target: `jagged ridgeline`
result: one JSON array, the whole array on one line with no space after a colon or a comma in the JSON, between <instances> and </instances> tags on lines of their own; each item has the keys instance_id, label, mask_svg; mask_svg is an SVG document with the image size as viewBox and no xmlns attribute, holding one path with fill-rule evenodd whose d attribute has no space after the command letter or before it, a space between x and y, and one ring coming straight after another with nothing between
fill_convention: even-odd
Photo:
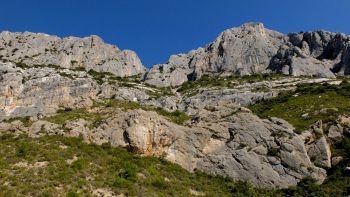
<instances>
[{"instance_id":1,"label":"jagged ridgeline","mask_svg":"<svg viewBox=\"0 0 350 197\"><path fill-rule=\"evenodd\" d=\"M104 43L101 38L94 36L83 38L70 37L64 38L38 33L0 32L0 196L14 195L33 196L78 195L163 196L303 196L307 195L322 196L348 196L350 190L349 163L350 141L350 84L348 79L350 64L349 35L322 31L293 33L286 35L267 29L260 23L248 23L239 27L226 30L213 42L204 47L185 54L172 55L167 63L156 65L147 70L134 52Z\"/></svg>"}]
</instances>

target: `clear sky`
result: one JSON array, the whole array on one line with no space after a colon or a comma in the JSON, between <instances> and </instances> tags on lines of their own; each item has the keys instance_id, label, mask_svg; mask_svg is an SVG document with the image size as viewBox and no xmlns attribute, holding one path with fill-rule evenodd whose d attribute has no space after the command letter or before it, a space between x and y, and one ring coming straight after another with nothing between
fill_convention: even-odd
<instances>
[{"instance_id":1,"label":"clear sky","mask_svg":"<svg viewBox=\"0 0 350 197\"><path fill-rule=\"evenodd\" d=\"M103 38L106 42L117 45L120 49L130 49L136 51L144 64L149 67L153 64L166 62L170 55L188 51L205 45L215 39L219 33L226 29L252 21L264 23L266 27L285 33L323 29L350 34L350 0L50 0L1 0L0 30L42 32L63 37L71 35L82 37L94 34Z\"/></svg>"}]
</instances>

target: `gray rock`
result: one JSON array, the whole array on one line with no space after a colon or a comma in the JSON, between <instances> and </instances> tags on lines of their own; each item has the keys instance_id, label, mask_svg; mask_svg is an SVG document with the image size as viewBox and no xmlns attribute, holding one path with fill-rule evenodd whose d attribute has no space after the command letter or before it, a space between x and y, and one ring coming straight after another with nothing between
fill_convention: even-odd
<instances>
[{"instance_id":1,"label":"gray rock","mask_svg":"<svg viewBox=\"0 0 350 197\"><path fill-rule=\"evenodd\" d=\"M13 117L35 116L39 114L47 114L54 113L59 107L74 108L79 108L93 105L93 99L95 99L98 92L98 87L95 81L87 77L77 77L72 79L52 68L38 68L22 69L17 67L11 63L0 63L0 120L7 119Z\"/></svg>"},{"instance_id":2,"label":"gray rock","mask_svg":"<svg viewBox=\"0 0 350 197\"><path fill-rule=\"evenodd\" d=\"M311 160L315 165L320 166L331 168L331 152L329 144L327 143L327 139L323 136L314 143L312 145L308 146L308 155L310 156Z\"/></svg>"},{"instance_id":3,"label":"gray rock","mask_svg":"<svg viewBox=\"0 0 350 197\"><path fill-rule=\"evenodd\" d=\"M183 83L188 80L197 80L204 75L219 75L223 76L232 75L248 75L274 72L278 72L294 76L310 76L334 78L336 74L349 75L350 71L349 67L350 63L349 43L350 37L343 34L321 31L296 33L292 33L287 36L277 32L266 29L261 23L247 23L240 27L227 30L220 34L216 40L205 47L193 50L186 54L173 55L166 64L155 65L145 76L146 83L160 87L170 86L174 87Z\"/></svg>"},{"instance_id":4,"label":"gray rock","mask_svg":"<svg viewBox=\"0 0 350 197\"><path fill-rule=\"evenodd\" d=\"M316 32L295 33L289 34L289 43L280 47L279 51L274 58L272 58L269 68L273 71L281 72L295 76L307 75L321 77L328 77L333 78L335 77L334 73L347 75L348 55L346 44L349 40L349 37L343 34L324 31L314 31Z\"/></svg>"},{"instance_id":5,"label":"gray rock","mask_svg":"<svg viewBox=\"0 0 350 197\"><path fill-rule=\"evenodd\" d=\"M41 120L34 122L28 129L28 135L31 137L40 137L47 134L58 135L63 135L63 133L60 129L60 125L48 122L46 121Z\"/></svg>"},{"instance_id":6,"label":"gray rock","mask_svg":"<svg viewBox=\"0 0 350 197\"><path fill-rule=\"evenodd\" d=\"M317 122L311 129L300 134L294 132L295 128L284 120L278 118L260 119L244 106L275 96L281 91L294 89L297 84L326 82L331 79L305 79L294 77L285 77L281 79L248 83L236 82L230 88L214 87L204 87L182 95L173 88L171 96L161 93L162 88L157 89L142 83L126 83L116 80L111 84L107 76L98 82L86 70L93 69L100 72L111 72L119 76L129 76L143 73L143 68L136 55L128 51L122 51L110 45L105 44L95 36L80 39L71 37L62 39L42 34L2 32L0 36L0 52L2 61L8 61L0 64L0 120L28 116L33 123L27 127L20 121L0 122L0 131L6 130L16 134L25 133L32 137L37 137L44 134L74 137L82 136L85 142L99 144L110 143L114 146L120 146L144 155L157 156L165 155L168 160L177 163L189 171L202 170L212 174L227 176L241 180L248 180L258 186L286 188L291 185L296 185L303 177L310 176L321 182L326 178L326 171L322 168L332 166L337 160L331 157L328 141L337 141L346 131L349 117L342 117L340 121L344 129L338 125L331 125L326 139L321 121ZM256 23L224 31L212 44L185 54L171 56L168 63L154 66L144 77L146 83L162 87L176 87L189 80L196 80L205 75L247 75L268 72L282 72L292 75L312 75L333 78L334 64L341 65L344 72L347 65L348 48L345 43L346 35L323 32L292 34L287 37L281 34L264 28L262 24ZM182 110L193 117L182 126L171 122L168 118L151 111L135 110L124 111L120 109L99 107L93 104L107 99L127 100L162 108L169 111ZM60 108L87 108L89 112L104 114L102 120L97 124L91 119L79 119L66 121L64 125L60 125L41 120L45 117L53 115ZM31 66L21 67L20 62ZM86 71L78 71L81 66ZM53 63L58 66L48 66ZM33 66L39 64L45 66Z\"/></svg>"},{"instance_id":7,"label":"gray rock","mask_svg":"<svg viewBox=\"0 0 350 197\"><path fill-rule=\"evenodd\" d=\"M188 81L188 78L189 70L185 68L177 67L177 65L173 65L171 63L167 64L164 64L154 65L146 75L145 74L146 83L152 85L159 87L174 87L178 86L187 81Z\"/></svg>"},{"instance_id":8,"label":"gray rock","mask_svg":"<svg viewBox=\"0 0 350 197\"><path fill-rule=\"evenodd\" d=\"M100 72L109 72L121 77L141 74L145 73L145 69L135 52L128 50L122 51L115 46L104 43L102 39L97 36L92 36L84 38L71 37L61 38L40 33L32 33L28 32L20 33L5 32L0 32L0 60L4 61L8 61L19 64L34 65L56 65L63 68L76 69L81 68L87 71L91 69Z\"/></svg>"},{"instance_id":9,"label":"gray rock","mask_svg":"<svg viewBox=\"0 0 350 197\"><path fill-rule=\"evenodd\" d=\"M338 74L346 75L350 75L350 42L347 42L345 45L344 49L343 49L341 62L337 65L335 66L334 71L340 73Z\"/></svg>"},{"instance_id":10,"label":"gray rock","mask_svg":"<svg viewBox=\"0 0 350 197\"><path fill-rule=\"evenodd\" d=\"M328 131L328 138L329 138L334 141L340 141L343 137L343 128L339 125L331 125Z\"/></svg>"},{"instance_id":11,"label":"gray rock","mask_svg":"<svg viewBox=\"0 0 350 197\"><path fill-rule=\"evenodd\" d=\"M160 87L167 86L177 86L188 80L193 80L198 79L205 74L224 75L230 75L234 74L241 75L249 75L264 72L268 66L271 58L275 55L279 47L284 41L284 36L277 32L269 30L264 28L263 24L259 23L247 23L240 27L227 30L220 34L218 38L214 42L203 48L191 51L187 54L172 55L167 64L157 65L150 70L145 77L146 83Z\"/></svg>"},{"instance_id":12,"label":"gray rock","mask_svg":"<svg viewBox=\"0 0 350 197\"><path fill-rule=\"evenodd\" d=\"M345 170L345 174L349 176L350 174L350 167L345 167L344 172Z\"/></svg>"},{"instance_id":13,"label":"gray rock","mask_svg":"<svg viewBox=\"0 0 350 197\"><path fill-rule=\"evenodd\" d=\"M270 69L275 72L282 72L283 74L295 76L308 76L323 77L334 78L335 76L331 71L331 69L334 64L333 62L319 60L309 55L310 51L304 51L297 47L290 47L286 45L281 47L274 58L272 58L269 68Z\"/></svg>"},{"instance_id":14,"label":"gray rock","mask_svg":"<svg viewBox=\"0 0 350 197\"><path fill-rule=\"evenodd\" d=\"M58 134L71 137L82 136L86 142L100 144L108 142L115 146L125 147L132 151L145 155L160 156L165 154L168 160L179 164L186 169L192 171L198 169L213 174L227 176L241 180L248 180L258 186L271 187L286 187L297 184L303 177L310 176L321 182L326 178L326 171L316 166L312 163L303 138L292 131L292 126L280 119L274 118L273 121L267 120L262 120L248 111L234 105L207 106L198 113L198 120L183 126L170 122L164 117L160 116L154 112L139 110L130 110L126 112L119 110L108 111L108 117L99 125L95 128L87 126L92 123L83 119L69 121L62 125L58 125L39 120L30 127L30 132L37 134L45 131L52 135L54 130ZM25 128L20 127L22 132L29 132ZM97 111L102 112L102 108Z\"/></svg>"},{"instance_id":15,"label":"gray rock","mask_svg":"<svg viewBox=\"0 0 350 197\"><path fill-rule=\"evenodd\" d=\"M209 104L213 104L217 103L224 102L245 106L254 103L259 100L270 98L277 95L277 92L252 92L248 90L234 89L213 90L201 89L197 95L186 98L179 104L179 108L186 112L190 114L194 114L200 109L202 109Z\"/></svg>"},{"instance_id":16,"label":"gray rock","mask_svg":"<svg viewBox=\"0 0 350 197\"><path fill-rule=\"evenodd\" d=\"M335 166L341 162L344 158L340 156L336 157L333 157L331 161L332 166Z\"/></svg>"}]
</instances>

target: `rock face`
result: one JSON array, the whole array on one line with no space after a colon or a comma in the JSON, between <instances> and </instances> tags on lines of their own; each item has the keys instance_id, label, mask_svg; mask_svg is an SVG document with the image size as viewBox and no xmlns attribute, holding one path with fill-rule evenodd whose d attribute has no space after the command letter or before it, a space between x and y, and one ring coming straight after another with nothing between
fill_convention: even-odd
<instances>
[{"instance_id":1,"label":"rock face","mask_svg":"<svg viewBox=\"0 0 350 197\"><path fill-rule=\"evenodd\" d=\"M313 125L311 129L303 134L304 136L308 136L307 139L307 143L306 147L311 160L315 165L324 167L329 168L331 167L331 154L330 145L328 144L326 136L324 135L322 123L323 122L319 121Z\"/></svg>"},{"instance_id":2,"label":"rock face","mask_svg":"<svg viewBox=\"0 0 350 197\"><path fill-rule=\"evenodd\" d=\"M350 42L348 41L345 46L343 50L342 57L342 59L340 63L335 67L336 71L342 74L346 75L350 75Z\"/></svg>"},{"instance_id":3,"label":"rock face","mask_svg":"<svg viewBox=\"0 0 350 197\"><path fill-rule=\"evenodd\" d=\"M145 76L146 83L160 87L170 86L174 87L180 85L186 81L196 80L200 78L204 75L248 75L272 72L276 72L294 76L307 76L326 77L333 78L337 75L350 75L349 36L339 33L333 33L325 31L320 31L300 33L293 33L286 35L264 28L263 24L259 23L248 23L238 27L227 30L220 34L216 40L204 48L193 50L186 54L172 55L166 64L155 65Z\"/></svg>"},{"instance_id":4,"label":"rock face","mask_svg":"<svg viewBox=\"0 0 350 197\"><path fill-rule=\"evenodd\" d=\"M248 180L256 185L266 187L286 187L297 184L303 177L310 176L321 182L326 178L326 170L316 167L310 158L304 137L293 132L294 128L285 121L275 118L268 120L263 120L254 115L246 109L228 103L217 106L208 106L198 112L193 120L184 126L178 125L170 122L165 118L153 112L148 112L141 110L130 110L126 112L113 109L106 119L96 128L89 127L90 122L83 119L79 119L68 122L63 126L40 120L34 123L28 128L23 127L20 122L6 123L0 124L0 128L20 132L25 132L34 137L42 135L46 132L51 135L56 134L73 137L82 136L86 142L93 142L99 144L108 142L115 146L125 147L132 151L146 155L160 156L166 154L166 159L179 164L190 171L201 170L213 174L227 176L240 180ZM315 146L320 147L318 141ZM317 155L312 157L318 159Z\"/></svg>"},{"instance_id":5,"label":"rock face","mask_svg":"<svg viewBox=\"0 0 350 197\"><path fill-rule=\"evenodd\" d=\"M135 53L128 51L121 51L115 47L104 43L101 39L95 36L80 39L72 37L62 39L44 34L1 32L0 40L0 132L7 131L37 137L44 134L74 137L82 136L86 142L101 144L106 143L127 148L131 151L145 155L160 156L165 154L168 160L179 164L190 171L201 170L212 174L228 176L238 180L248 180L258 186L284 188L298 183L302 178L310 176L321 182L326 178L326 169L340 162L341 158L332 157L329 143L341 140L350 122L349 117L342 117L339 124L330 125L325 136L321 121L301 134L297 134L289 123L277 118L261 119L244 107L258 101L276 96L282 91L294 90L297 84L314 83L331 83L338 84L342 81L331 79L336 74L349 74L350 56L349 38L342 34L329 33L324 31L284 35L264 28L261 23L252 23L224 31L212 44L184 54L170 56L169 63L156 65L144 75L145 82L132 78L119 78L115 76L130 76L142 74L145 70ZM282 72L289 75L312 75L325 78L308 79L300 77L283 76L253 80L231 78L224 88L218 85L182 88L183 90L150 86L145 83L161 87L178 86L189 80L196 80L205 75L252 75L266 72ZM67 120L62 124L57 124L50 118L60 109L74 110L84 107L84 115ZM191 116L190 120L181 125L173 123L166 115L170 112L179 113L176 109ZM133 101L122 103L129 106L114 106L110 99ZM16 119L30 116L30 124ZM87 72L92 69L103 73Z\"/></svg>"},{"instance_id":6,"label":"rock face","mask_svg":"<svg viewBox=\"0 0 350 197\"><path fill-rule=\"evenodd\" d=\"M0 63L0 120L7 119L13 117L35 116L40 114L44 115L50 113L54 113L61 106L72 108L77 108L92 105L93 101L96 97L98 90L96 82L90 78L86 78L87 74L84 72L78 72L81 76L70 76L75 78L74 79L70 78L69 70L59 72L52 68L36 68L22 69L17 67L12 63Z\"/></svg>"},{"instance_id":7,"label":"rock face","mask_svg":"<svg viewBox=\"0 0 350 197\"><path fill-rule=\"evenodd\" d=\"M198 79L205 74L230 75L234 74L239 75L249 75L264 72L268 66L271 58L275 55L279 47L285 42L285 38L282 34L264 28L263 24L259 23L247 23L240 27L227 30L220 34L217 39L206 47L191 51L187 54L180 54L171 56L168 63L154 66L146 75L146 82L153 85L160 86L177 86L188 80L194 80Z\"/></svg>"},{"instance_id":8,"label":"rock face","mask_svg":"<svg viewBox=\"0 0 350 197\"><path fill-rule=\"evenodd\" d=\"M334 77L334 73L341 74L349 74L345 71L348 64L347 59L347 49L346 44L349 40L349 37L340 33L333 33L325 31L315 31L317 32L293 33L288 35L289 41L286 45L281 46L278 52L271 62L270 69L276 71L295 76L307 75L321 77Z\"/></svg>"},{"instance_id":9,"label":"rock face","mask_svg":"<svg viewBox=\"0 0 350 197\"><path fill-rule=\"evenodd\" d=\"M4 61L8 61L19 64L19 63L29 65L56 65L63 68L76 69L82 68L87 71L92 69L98 72L109 72L121 77L141 74L145 72L145 69L135 52L127 50L122 51L113 45L105 44L102 39L97 36L92 36L84 38L70 37L64 38L62 39L58 37L40 33L34 33L26 32L22 33L0 32L0 60Z\"/></svg>"}]
</instances>

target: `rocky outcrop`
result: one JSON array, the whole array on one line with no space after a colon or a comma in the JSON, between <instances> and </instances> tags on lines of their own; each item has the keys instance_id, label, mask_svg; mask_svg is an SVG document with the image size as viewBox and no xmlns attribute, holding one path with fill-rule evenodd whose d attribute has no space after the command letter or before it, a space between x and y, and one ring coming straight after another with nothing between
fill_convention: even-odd
<instances>
[{"instance_id":1,"label":"rocky outcrop","mask_svg":"<svg viewBox=\"0 0 350 197\"><path fill-rule=\"evenodd\" d=\"M346 44L349 40L349 37L340 33L333 33L325 31L318 31L314 32L292 33L287 36L289 41L289 42L281 47L275 57L271 61L269 69L286 74L297 76L306 75L320 77L333 77L337 74L347 74L345 68L348 63L346 60Z\"/></svg>"},{"instance_id":2,"label":"rocky outcrop","mask_svg":"<svg viewBox=\"0 0 350 197\"><path fill-rule=\"evenodd\" d=\"M205 108L205 106L212 104L220 105L224 102L242 106L248 106L262 100L268 99L277 96L280 92L285 91L290 91L295 89L297 85L313 83L336 82L326 78L310 79L303 79L291 78L287 77L282 79L249 83L238 84L234 87L230 88L220 88L222 87L214 88L209 88L205 87L196 89L196 93L189 92L195 95L184 96L181 100L177 106L180 110L192 115L196 113L200 110Z\"/></svg>"},{"instance_id":3,"label":"rocky outcrop","mask_svg":"<svg viewBox=\"0 0 350 197\"><path fill-rule=\"evenodd\" d=\"M206 74L223 75L230 75L234 74L239 75L249 75L264 72L268 66L271 58L275 55L278 49L285 41L285 37L281 34L264 28L263 24L259 23L247 23L240 27L227 30L220 34L218 38L215 41L204 48L200 48L192 51L187 54L180 54L171 56L168 63L154 66L146 75L146 83L158 86L177 86L188 80L195 80Z\"/></svg>"},{"instance_id":4,"label":"rocky outcrop","mask_svg":"<svg viewBox=\"0 0 350 197\"><path fill-rule=\"evenodd\" d=\"M228 176L238 180L248 180L258 186L271 187L287 187L295 184L304 177L310 176L322 183L326 175L325 170L315 166L312 162L303 136L293 132L294 128L284 120L273 118L269 120L263 120L252 114L248 109L227 103L222 103L218 105L208 105L197 113L193 119L184 126L178 125L168 121L165 117L160 116L154 112L139 110L131 110L124 112L118 109L91 109L91 113L107 110L108 116L96 127L91 127L90 120L80 119L72 120L60 125L41 120L33 123L29 128L25 127L18 121L0 124L0 130L29 133L30 136L35 137L47 134L75 137L82 136L86 142L93 142L99 144L110 143L114 146L120 146L125 147L132 151L145 155L159 156L164 155L168 160L179 164L190 171L201 170L212 174Z\"/></svg>"},{"instance_id":5,"label":"rocky outcrop","mask_svg":"<svg viewBox=\"0 0 350 197\"><path fill-rule=\"evenodd\" d=\"M165 155L168 160L174 162L191 171L200 170L217 175L228 176L238 180L248 180L258 186L284 188L298 183L302 178L310 176L321 182L326 178L326 169L341 162L342 158L331 156L330 144L341 140L344 134L348 132L349 117L341 117L339 123L325 127L320 122L301 134L294 132L294 127L287 122L277 118L261 119L244 107L258 101L276 96L282 91L294 90L297 84L314 83L331 83L338 84L342 81L331 79L335 74L348 74L349 51L348 36L321 31L317 32L284 35L264 28L261 23L251 23L223 32L212 44L185 54L171 56L168 63L155 66L143 76L146 83L160 87L176 87L189 80L196 80L205 75L248 75L269 72L282 72L289 75L310 75L327 78L309 78L281 76L265 79L250 80L222 77L217 80L231 80L225 82L226 86L203 83L199 86L180 89L160 88L149 86L135 78L119 78L115 76L131 76L144 73L144 68L134 52L123 51L104 43L101 39L95 36L80 39L71 37L62 39L44 34L2 32L0 36L0 130L37 137L46 134L73 137L82 137L85 141L99 144L110 143L114 146L120 146L144 155L155 156ZM54 119L58 109L70 110L83 108L83 115L67 120L62 124L56 124ZM164 115L177 110L184 112L191 116L190 120L181 125L172 122ZM125 100L134 102L120 102L128 106L114 106L110 99ZM27 116L31 117L29 121L20 122ZM110 73L85 72L91 70ZM326 127L329 132L322 132Z\"/></svg>"},{"instance_id":6,"label":"rocky outcrop","mask_svg":"<svg viewBox=\"0 0 350 197\"><path fill-rule=\"evenodd\" d=\"M337 72L344 75L350 75L350 42L347 42L344 48L342 53L342 57L341 62L333 69Z\"/></svg>"},{"instance_id":7,"label":"rocky outcrop","mask_svg":"<svg viewBox=\"0 0 350 197\"><path fill-rule=\"evenodd\" d=\"M93 101L96 97L98 90L96 82L90 78L88 78L86 72L75 72L71 74L69 70L61 71L57 71L53 68L32 68L23 70L10 63L0 63L0 120L7 119L13 117L35 116L40 114L43 115L53 113L61 106L69 108L74 108L85 107L93 104Z\"/></svg>"},{"instance_id":8,"label":"rocky outcrop","mask_svg":"<svg viewBox=\"0 0 350 197\"><path fill-rule=\"evenodd\" d=\"M135 52L128 50L122 51L115 46L104 43L102 39L97 36L92 36L84 38L71 37L61 38L40 33L34 33L26 32L22 33L0 32L0 60L12 62L17 64L30 65L55 65L63 68L76 69L82 69L87 71L91 69L100 72L109 72L121 77L137 75L145 72L145 69Z\"/></svg>"},{"instance_id":9,"label":"rocky outcrop","mask_svg":"<svg viewBox=\"0 0 350 197\"><path fill-rule=\"evenodd\" d=\"M322 121L319 121L312 125L311 129L303 133L304 138L306 135L306 147L311 160L315 165L327 168L331 168L331 154L330 145L328 144L326 136L324 134Z\"/></svg>"},{"instance_id":10,"label":"rocky outcrop","mask_svg":"<svg viewBox=\"0 0 350 197\"><path fill-rule=\"evenodd\" d=\"M196 80L200 78L204 75L247 75L276 72L294 76L309 76L333 78L337 75L349 75L349 36L339 33L335 33L324 31L293 33L286 35L264 28L263 24L259 23L248 23L238 27L227 30L220 34L216 40L205 47L193 50L186 54L172 55L166 64L155 65L145 76L146 83L160 87L170 86L175 87L180 85L186 81Z\"/></svg>"},{"instance_id":11,"label":"rocky outcrop","mask_svg":"<svg viewBox=\"0 0 350 197\"><path fill-rule=\"evenodd\" d=\"M144 78L147 84L153 85L159 87L175 87L180 85L187 81L188 81L188 76L191 72L192 71L184 66L179 66L172 62L173 56L172 56L168 64L164 64L154 65L146 74ZM179 58L181 58L180 55Z\"/></svg>"},{"instance_id":12,"label":"rocky outcrop","mask_svg":"<svg viewBox=\"0 0 350 197\"><path fill-rule=\"evenodd\" d=\"M276 56L273 58L269 68L270 69L275 72L282 72L283 74L295 76L300 76L307 75L305 76L323 77L334 78L335 76L330 69L333 67L332 62L326 61L321 61L313 57L307 55L300 49L296 47L291 48L287 46L282 46L279 50Z\"/></svg>"}]
</instances>

